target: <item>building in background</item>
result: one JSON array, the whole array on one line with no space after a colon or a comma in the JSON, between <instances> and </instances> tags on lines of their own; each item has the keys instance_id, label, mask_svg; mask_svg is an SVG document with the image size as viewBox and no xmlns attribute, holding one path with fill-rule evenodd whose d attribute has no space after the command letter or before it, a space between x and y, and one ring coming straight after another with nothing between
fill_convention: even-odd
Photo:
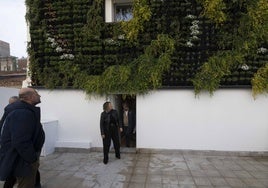
<instances>
[{"instance_id":1,"label":"building in background","mask_svg":"<svg viewBox=\"0 0 268 188\"><path fill-rule=\"evenodd\" d=\"M18 64L17 69L19 71L26 71L27 69L27 58L21 57L23 58L19 58L18 60Z\"/></svg>"},{"instance_id":2,"label":"building in background","mask_svg":"<svg viewBox=\"0 0 268 188\"><path fill-rule=\"evenodd\" d=\"M1 64L0 69L1 73L3 71L17 71L17 67L18 61L17 57L11 56L8 56L4 57L0 57L0 64Z\"/></svg>"},{"instance_id":3,"label":"building in background","mask_svg":"<svg viewBox=\"0 0 268 188\"><path fill-rule=\"evenodd\" d=\"M1 57L5 57L10 56L10 47L9 43L8 43L4 41L0 40L0 55Z\"/></svg>"},{"instance_id":4,"label":"building in background","mask_svg":"<svg viewBox=\"0 0 268 188\"><path fill-rule=\"evenodd\" d=\"M10 47L9 43L4 41L0 40L0 86L9 87L15 87L20 88L22 85L22 81L26 78L27 58L22 58L18 59L17 57L13 56L10 55Z\"/></svg>"},{"instance_id":5,"label":"building in background","mask_svg":"<svg viewBox=\"0 0 268 188\"><path fill-rule=\"evenodd\" d=\"M4 41L0 40L0 71L16 71L17 69L17 58L13 56L10 55L10 44Z\"/></svg>"}]
</instances>

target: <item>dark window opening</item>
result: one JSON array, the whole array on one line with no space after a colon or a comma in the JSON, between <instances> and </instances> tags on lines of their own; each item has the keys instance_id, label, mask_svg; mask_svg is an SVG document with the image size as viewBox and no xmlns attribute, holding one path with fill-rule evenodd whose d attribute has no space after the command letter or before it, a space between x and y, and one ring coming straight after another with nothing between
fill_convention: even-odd
<instances>
[{"instance_id":1,"label":"dark window opening","mask_svg":"<svg viewBox=\"0 0 268 188\"><path fill-rule=\"evenodd\" d=\"M115 22L124 21L128 21L132 19L133 17L133 12L132 5L130 4L115 4L114 7L115 12L114 15L114 20Z\"/></svg>"}]
</instances>

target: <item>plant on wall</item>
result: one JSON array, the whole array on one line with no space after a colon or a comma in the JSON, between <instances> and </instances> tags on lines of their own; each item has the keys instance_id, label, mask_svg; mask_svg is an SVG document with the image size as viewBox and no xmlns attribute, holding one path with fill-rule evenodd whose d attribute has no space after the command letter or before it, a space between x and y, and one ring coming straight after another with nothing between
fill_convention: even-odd
<instances>
[{"instance_id":1,"label":"plant on wall","mask_svg":"<svg viewBox=\"0 0 268 188\"><path fill-rule=\"evenodd\" d=\"M265 66L258 70L259 71L255 74L253 80L252 78L253 91L253 95L254 97L259 94L264 93L268 93L268 64L267 62L266 66Z\"/></svg>"},{"instance_id":2,"label":"plant on wall","mask_svg":"<svg viewBox=\"0 0 268 188\"><path fill-rule=\"evenodd\" d=\"M221 24L226 21L227 17L227 16L224 11L226 10L226 5L223 0L212 0L214 1L208 0L199 0L200 2L203 6L204 7L202 15L206 16L208 18L213 21L217 24Z\"/></svg>"},{"instance_id":3,"label":"plant on wall","mask_svg":"<svg viewBox=\"0 0 268 188\"><path fill-rule=\"evenodd\" d=\"M115 23L105 23L104 17L105 13L104 0L70 0L66 1L56 0L26 0L28 11L26 17L29 24L31 39L28 45L28 51L30 58L30 71L33 85L51 88L62 87L69 87L82 89L89 93L103 94L110 93L127 93L132 94L145 93L156 88L167 87L194 86L196 94L205 89L212 94L215 90L223 85L253 85L254 94L265 92L267 87L267 70L267 4L266 0L235 0L231 1L221 0L212 1L204 0L191 1L133 0L133 13L134 17L132 20Z\"/></svg>"},{"instance_id":4,"label":"plant on wall","mask_svg":"<svg viewBox=\"0 0 268 188\"><path fill-rule=\"evenodd\" d=\"M151 15L151 11L148 4L147 0L134 0L133 5L133 17L130 21L126 22L121 22L122 28L123 30L126 34L126 38L130 40L131 41L137 41L138 36L140 32L144 30L144 23L150 19Z\"/></svg>"},{"instance_id":5,"label":"plant on wall","mask_svg":"<svg viewBox=\"0 0 268 188\"><path fill-rule=\"evenodd\" d=\"M173 39L166 35L159 34L157 39L152 41L150 45L145 49L145 53L137 58L133 62L128 65L114 65L109 67L104 71L102 75L98 76L94 76L85 74L81 74L76 83L84 83L83 87L87 93L106 94L108 90L110 94L111 93L126 93L130 94L145 93L153 89L159 88L161 86L162 76L163 72L169 70L171 62L171 56L174 51L174 43Z\"/></svg>"},{"instance_id":6,"label":"plant on wall","mask_svg":"<svg viewBox=\"0 0 268 188\"><path fill-rule=\"evenodd\" d=\"M221 24L221 28L222 38L218 42L221 49L204 63L200 70L196 75L193 80L196 94L200 93L203 90L208 90L211 94L220 86L220 82L223 77L231 74L233 68L240 67L250 69L250 68L247 64L247 59L256 59L259 55L258 51L262 48L267 50L268 38L268 4L266 0L256 0L252 1L238 0L228 4L222 0L218 0L213 3L209 4L207 0L201 1L204 7L204 15L216 22L216 24ZM267 60L262 68L257 72L252 81L253 89L254 94L265 92L267 92L267 75ZM235 6L243 11L238 17L238 21L234 22L231 18L234 10L232 6ZM231 29L229 26L227 22L235 24ZM267 56L267 52L264 52L263 56ZM220 5L217 8L216 4Z\"/></svg>"}]
</instances>

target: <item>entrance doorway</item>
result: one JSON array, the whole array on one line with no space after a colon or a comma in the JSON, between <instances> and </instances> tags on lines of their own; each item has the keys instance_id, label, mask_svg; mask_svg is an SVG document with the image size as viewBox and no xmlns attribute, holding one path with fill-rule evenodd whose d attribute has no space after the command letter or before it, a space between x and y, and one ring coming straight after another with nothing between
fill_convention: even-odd
<instances>
[{"instance_id":1,"label":"entrance doorway","mask_svg":"<svg viewBox=\"0 0 268 188\"><path fill-rule=\"evenodd\" d=\"M120 137L121 141L121 147L127 147L136 148L136 96L134 95L127 95L117 94L119 95L114 95L114 104L115 108L118 112L119 113L119 117L121 121L123 128L124 131L122 132ZM129 123L124 126L124 112L129 116L127 118ZM129 109L127 113L124 111L123 107L123 106L127 105Z\"/></svg>"}]
</instances>

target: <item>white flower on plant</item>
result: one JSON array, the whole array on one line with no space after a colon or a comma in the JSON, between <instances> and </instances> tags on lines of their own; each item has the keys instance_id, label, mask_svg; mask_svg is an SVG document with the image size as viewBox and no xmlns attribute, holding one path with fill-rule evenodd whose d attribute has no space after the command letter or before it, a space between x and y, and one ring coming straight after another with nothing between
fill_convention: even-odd
<instances>
[{"instance_id":1,"label":"white flower on plant","mask_svg":"<svg viewBox=\"0 0 268 188\"><path fill-rule=\"evenodd\" d=\"M249 66L248 65L244 63L245 64L241 65L241 69L247 71L245 70L249 70Z\"/></svg>"},{"instance_id":2,"label":"white flower on plant","mask_svg":"<svg viewBox=\"0 0 268 188\"><path fill-rule=\"evenodd\" d=\"M194 45L191 41L187 41L186 44L186 46L191 47L195 46Z\"/></svg>"},{"instance_id":3,"label":"white flower on plant","mask_svg":"<svg viewBox=\"0 0 268 188\"><path fill-rule=\"evenodd\" d=\"M197 16L193 15L190 14L185 17L186 18L191 19L195 19L196 17Z\"/></svg>"},{"instance_id":4,"label":"white flower on plant","mask_svg":"<svg viewBox=\"0 0 268 188\"><path fill-rule=\"evenodd\" d=\"M257 52L259 54L266 54L264 53L268 52L267 48L262 47L258 49Z\"/></svg>"},{"instance_id":5,"label":"white flower on plant","mask_svg":"<svg viewBox=\"0 0 268 188\"><path fill-rule=\"evenodd\" d=\"M121 40L125 39L125 35L123 34L122 34L118 36L118 39L122 39Z\"/></svg>"},{"instance_id":6,"label":"white flower on plant","mask_svg":"<svg viewBox=\"0 0 268 188\"><path fill-rule=\"evenodd\" d=\"M197 37L198 34L199 36L200 32L199 30L192 30L190 34Z\"/></svg>"},{"instance_id":7,"label":"white flower on plant","mask_svg":"<svg viewBox=\"0 0 268 188\"><path fill-rule=\"evenodd\" d=\"M59 46L57 46L55 50L57 51L55 52L62 52L64 50Z\"/></svg>"},{"instance_id":8,"label":"white flower on plant","mask_svg":"<svg viewBox=\"0 0 268 188\"><path fill-rule=\"evenodd\" d=\"M109 38L107 39L105 39L105 41L107 44L116 45L120 46L120 43L119 42L114 40L115 39Z\"/></svg>"},{"instance_id":9,"label":"white flower on plant","mask_svg":"<svg viewBox=\"0 0 268 188\"><path fill-rule=\"evenodd\" d=\"M195 46L193 45L195 44L191 41L195 41L199 40L198 34L199 35L200 33L199 20L194 20L190 23L192 24L189 29L190 29L191 32L190 33L191 37L189 39L186 43L186 46L191 47ZM196 16L192 15L188 15L189 16L185 16L187 17L185 18L196 19Z\"/></svg>"},{"instance_id":10,"label":"white flower on plant","mask_svg":"<svg viewBox=\"0 0 268 188\"><path fill-rule=\"evenodd\" d=\"M52 43L55 43L55 39L51 37L48 37L48 41Z\"/></svg>"},{"instance_id":11,"label":"white flower on plant","mask_svg":"<svg viewBox=\"0 0 268 188\"><path fill-rule=\"evenodd\" d=\"M194 35L195 36L190 37L191 42L192 41L196 41L200 39L199 37L198 39L198 37Z\"/></svg>"},{"instance_id":12,"label":"white flower on plant","mask_svg":"<svg viewBox=\"0 0 268 188\"><path fill-rule=\"evenodd\" d=\"M57 44L54 38L50 37L49 36L47 40L51 43L51 45L54 49L57 45Z\"/></svg>"},{"instance_id":13,"label":"white flower on plant","mask_svg":"<svg viewBox=\"0 0 268 188\"><path fill-rule=\"evenodd\" d=\"M192 23L193 25L197 25L198 27L199 21L200 20L193 20Z\"/></svg>"},{"instance_id":14,"label":"white flower on plant","mask_svg":"<svg viewBox=\"0 0 268 188\"><path fill-rule=\"evenodd\" d=\"M72 54L64 54L60 56L60 59L74 59L74 55Z\"/></svg>"}]
</instances>

